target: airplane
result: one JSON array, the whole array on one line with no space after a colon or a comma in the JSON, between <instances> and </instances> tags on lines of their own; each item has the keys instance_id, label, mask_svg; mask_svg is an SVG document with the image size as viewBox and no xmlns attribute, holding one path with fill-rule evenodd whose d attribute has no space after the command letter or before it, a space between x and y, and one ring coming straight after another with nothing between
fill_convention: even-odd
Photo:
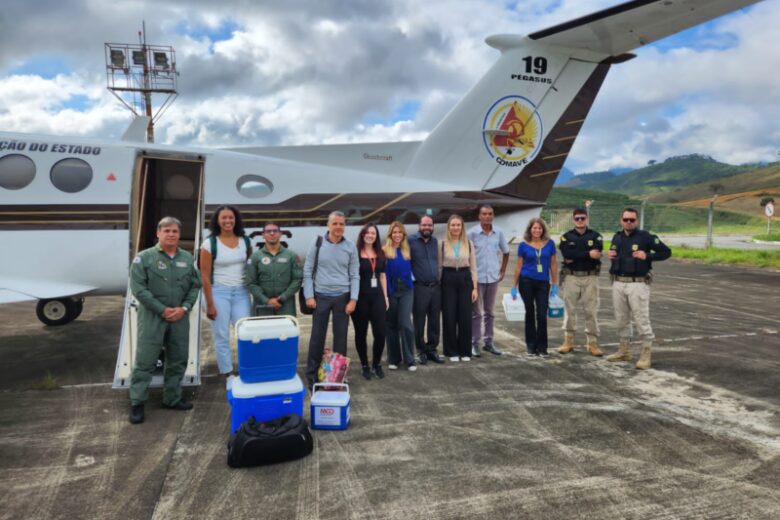
<instances>
[{"instance_id":1,"label":"airplane","mask_svg":"<svg viewBox=\"0 0 780 520\"><path fill-rule=\"evenodd\" d=\"M485 43L500 51L499 59L423 141L312 146L250 147L218 149L145 143L146 118L136 118L119 141L0 132L0 270L0 303L38 300L36 314L47 325L65 325L80 316L85 296L127 293L127 305L121 343L132 345L134 303L128 289L128 266L137 252L155 244L155 225L162 216L172 215L183 221L182 246L196 252L208 219L218 205L229 204L239 208L250 231L259 229L270 219L286 230L288 247L303 253L323 229L329 213L337 209L347 214L347 236L356 236L358 228L370 221L385 226L396 219L412 225L425 213L441 224L454 212L474 223L478 204L489 203L495 208L496 223L512 236L520 235L529 219L539 215L610 67L636 57L632 50L682 30L755 3L760 0L632 0L525 36L502 34L488 37ZM191 312L191 353L197 350L200 312Z\"/></svg>"}]
</instances>

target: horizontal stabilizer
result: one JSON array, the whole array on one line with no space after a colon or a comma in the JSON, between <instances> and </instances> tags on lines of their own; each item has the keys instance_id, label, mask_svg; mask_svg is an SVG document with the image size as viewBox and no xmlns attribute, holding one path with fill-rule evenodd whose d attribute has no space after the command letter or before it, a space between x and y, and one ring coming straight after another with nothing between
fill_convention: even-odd
<instances>
[{"instance_id":1,"label":"horizontal stabilizer","mask_svg":"<svg viewBox=\"0 0 780 520\"><path fill-rule=\"evenodd\" d=\"M146 116L136 116L133 120L122 136L121 140L124 141L146 143L147 139L147 131L149 124L150 118Z\"/></svg>"},{"instance_id":2,"label":"horizontal stabilizer","mask_svg":"<svg viewBox=\"0 0 780 520\"><path fill-rule=\"evenodd\" d=\"M94 291L97 287L84 285L33 279L29 278L25 279L16 277L12 279L9 277L0 277L0 304L43 299L49 299L76 296L85 294Z\"/></svg>"}]
</instances>

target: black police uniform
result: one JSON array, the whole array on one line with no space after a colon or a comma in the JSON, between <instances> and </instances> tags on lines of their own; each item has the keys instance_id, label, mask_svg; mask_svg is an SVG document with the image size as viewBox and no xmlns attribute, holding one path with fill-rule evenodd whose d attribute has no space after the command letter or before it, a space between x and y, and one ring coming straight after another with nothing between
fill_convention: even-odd
<instances>
[{"instance_id":1,"label":"black police uniform","mask_svg":"<svg viewBox=\"0 0 780 520\"><path fill-rule=\"evenodd\" d=\"M624 231L617 232L612 239L611 249L617 251L617 257L611 260L610 274L618 281L630 282L649 281L647 278L652 268L652 261L662 261L671 257L671 250L656 236L644 230L635 229L627 235ZM642 260L632 256L634 252L639 250L644 251L647 255L646 259Z\"/></svg>"}]
</instances>

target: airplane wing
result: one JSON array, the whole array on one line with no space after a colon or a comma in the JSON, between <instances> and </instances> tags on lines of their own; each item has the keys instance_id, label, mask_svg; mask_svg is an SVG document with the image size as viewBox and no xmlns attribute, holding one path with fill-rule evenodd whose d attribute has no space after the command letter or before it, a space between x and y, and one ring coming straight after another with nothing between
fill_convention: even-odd
<instances>
[{"instance_id":1,"label":"airplane wing","mask_svg":"<svg viewBox=\"0 0 780 520\"><path fill-rule=\"evenodd\" d=\"M547 44L587 50L611 56L617 56L685 29L736 10L757 3L761 0L634 0L530 34L527 38Z\"/></svg>"},{"instance_id":2,"label":"airplane wing","mask_svg":"<svg viewBox=\"0 0 780 520\"><path fill-rule=\"evenodd\" d=\"M48 299L81 295L94 291L97 287L57 281L57 282L19 278L0 277L0 304L44 299Z\"/></svg>"}]
</instances>

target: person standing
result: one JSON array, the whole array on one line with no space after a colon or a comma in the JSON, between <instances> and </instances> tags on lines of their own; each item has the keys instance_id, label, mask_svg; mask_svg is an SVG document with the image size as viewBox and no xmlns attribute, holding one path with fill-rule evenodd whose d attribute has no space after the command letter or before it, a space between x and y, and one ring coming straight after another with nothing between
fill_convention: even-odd
<instances>
[{"instance_id":1,"label":"person standing","mask_svg":"<svg viewBox=\"0 0 780 520\"><path fill-rule=\"evenodd\" d=\"M494 305L499 284L504 278L509 258L509 245L502 230L498 227L493 225L494 215L494 209L488 204L482 204L479 208L479 224L471 228L468 233L468 238L474 243L478 275L478 298L473 306L472 315L472 335L471 339L472 355L476 357L480 357L479 344L484 338L484 350L495 355L501 355L500 351L496 348L493 342ZM502 255L500 267L498 260L499 251ZM482 333L484 321L484 336Z\"/></svg>"},{"instance_id":2,"label":"person standing","mask_svg":"<svg viewBox=\"0 0 780 520\"><path fill-rule=\"evenodd\" d=\"M671 257L671 250L656 236L646 231L637 229L637 211L633 208L626 208L622 214L621 220L622 230L613 236L611 246L608 254L611 261L610 274L612 282L612 294L615 317L620 339L618 351L606 358L609 362L631 361L630 344L632 333L632 318L639 332L642 348L635 369L649 369L651 365L651 350L654 337L649 317L650 284L652 280L652 262L665 260Z\"/></svg>"},{"instance_id":3,"label":"person standing","mask_svg":"<svg viewBox=\"0 0 780 520\"><path fill-rule=\"evenodd\" d=\"M207 307L206 315L211 321L213 338L219 373L225 377L226 388L230 389L234 375L230 342L230 327L240 319L251 315L250 299L246 276L246 265L252 251L250 241L245 233L240 213L236 208L229 206L220 206L214 213L209 224L211 234L202 244L199 253L199 264L202 272L207 274L203 279L203 292Z\"/></svg>"},{"instance_id":4,"label":"person standing","mask_svg":"<svg viewBox=\"0 0 780 520\"><path fill-rule=\"evenodd\" d=\"M576 331L576 313L579 303L583 305L586 326L587 350L591 355L599 357L604 355L598 345L599 330L598 319L599 297L598 278L600 273L603 242L601 234L588 227L588 212L582 208L578 208L573 211L573 228L562 235L560 239L560 250L564 260L561 270L560 282L563 289L563 297L565 309L563 324L564 334L564 341L557 351L565 355L574 349L574 339Z\"/></svg>"},{"instance_id":5,"label":"person standing","mask_svg":"<svg viewBox=\"0 0 780 520\"><path fill-rule=\"evenodd\" d=\"M386 314L389 307L385 269L386 259L383 251L379 244L379 231L375 224L369 223L360 230L357 241L357 247L359 254L360 289L356 307L351 317L355 330L355 342L362 369L362 376L369 381L373 375L381 380L384 376L381 361L385 346ZM370 322L373 338L373 344L371 365L369 366L367 337Z\"/></svg>"},{"instance_id":6,"label":"person standing","mask_svg":"<svg viewBox=\"0 0 780 520\"><path fill-rule=\"evenodd\" d=\"M434 222L432 217L424 214L419 221L418 233L409 237L412 270L414 279L413 318L416 345L419 364L425 364L429 360L439 364L444 362L436 351L440 335L441 293L439 283L438 252L438 240L433 236Z\"/></svg>"},{"instance_id":7,"label":"person standing","mask_svg":"<svg viewBox=\"0 0 780 520\"><path fill-rule=\"evenodd\" d=\"M472 304L477 301L477 269L474 245L467 238L462 217L454 213L448 220L446 235L439 249L439 264L442 298L443 339L444 354L453 362L462 361L467 362L471 360L471 320Z\"/></svg>"},{"instance_id":8,"label":"person standing","mask_svg":"<svg viewBox=\"0 0 780 520\"><path fill-rule=\"evenodd\" d=\"M165 347L163 406L176 410L190 410L193 404L183 397L180 384L188 363L189 337L189 312L196 303L201 285L200 276L194 265L194 256L178 247L182 223L174 217L164 217L157 225L158 244L141 252L132 260L130 276L130 290L140 304L138 311L138 341L129 393L131 407L129 421L135 425L144 421L144 404L148 397L148 389L161 352Z\"/></svg>"},{"instance_id":9,"label":"person standing","mask_svg":"<svg viewBox=\"0 0 780 520\"><path fill-rule=\"evenodd\" d=\"M303 270L303 288L307 307L313 309L312 324L305 375L310 389L316 380L321 361L331 314L333 318L333 351L343 355L347 355L347 337L349 316L354 312L359 292L359 257L355 244L344 236L346 222L344 214L338 210L330 213L327 223L327 232L314 241L308 251ZM315 256L317 260L316 275L314 271Z\"/></svg>"},{"instance_id":10,"label":"person standing","mask_svg":"<svg viewBox=\"0 0 780 520\"><path fill-rule=\"evenodd\" d=\"M556 249L554 243L550 238L545 221L540 218L531 218L524 233L524 241L518 246L518 258L514 276L514 286L518 287L525 307L525 338L528 357L538 356L548 358L547 314L552 281L553 293L557 295L557 268Z\"/></svg>"},{"instance_id":11,"label":"person standing","mask_svg":"<svg viewBox=\"0 0 780 520\"><path fill-rule=\"evenodd\" d=\"M264 246L253 254L247 267L247 277L249 288L254 300L255 316L284 315L296 316L296 295L302 284L303 272L301 260L294 252L284 247L281 242L281 231L277 223L269 222L264 225L263 232Z\"/></svg>"},{"instance_id":12,"label":"person standing","mask_svg":"<svg viewBox=\"0 0 780 520\"><path fill-rule=\"evenodd\" d=\"M389 225L384 251L387 262L386 266L387 286L389 301L387 317L388 369L393 370L397 369L402 359L407 366L409 371L417 371L414 353L414 329L412 324L413 286L410 249L405 228L401 222L395 221Z\"/></svg>"}]
</instances>

